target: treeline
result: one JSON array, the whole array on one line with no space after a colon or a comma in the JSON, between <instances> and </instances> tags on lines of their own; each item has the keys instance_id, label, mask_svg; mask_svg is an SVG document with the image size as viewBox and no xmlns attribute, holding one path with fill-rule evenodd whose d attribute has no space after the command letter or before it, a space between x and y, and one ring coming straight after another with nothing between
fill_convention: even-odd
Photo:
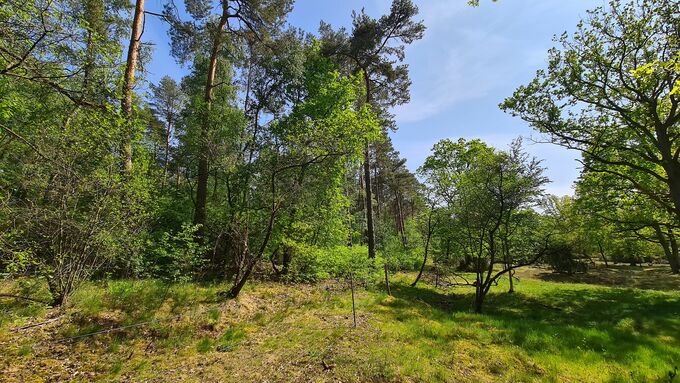
<instances>
[{"instance_id":1,"label":"treeline","mask_svg":"<svg viewBox=\"0 0 680 383\"><path fill-rule=\"evenodd\" d=\"M59 304L83 281L97 276L132 277L227 279L234 281L226 296L236 297L255 269L269 261L276 274L293 279L313 279L334 267L339 274L352 265L320 267L322 255L314 249L325 249L345 263L347 258L371 258L353 263L384 265L376 254L389 247L405 254L417 245L412 222L422 205L417 182L391 144L386 132L396 128L388 107L407 102L410 82L403 62L405 45L421 38L425 26L415 20L417 9L410 1L395 1L388 14L376 20L362 12L353 14L353 30L335 30L323 23L317 38L285 23L293 2L287 0L166 3L162 12L145 11L143 0L132 5L125 1L17 1L4 2L0 9L2 42L0 61L2 148L2 266L8 271L34 273L46 277L55 303ZM144 35L144 18L157 17L169 25L173 58L192 69L179 83L167 76L143 92L145 68L152 54Z\"/></svg>"},{"instance_id":2,"label":"treeline","mask_svg":"<svg viewBox=\"0 0 680 383\"><path fill-rule=\"evenodd\" d=\"M475 280L461 279L476 289L475 310L481 311L485 296L500 277L512 277L514 268L545 261L561 272L579 272L597 260L637 263L663 258L678 273L677 234L680 200L678 77L679 71L677 1L639 1L595 9L572 37L565 35L550 55L549 67L500 106L523 118L557 144L583 151L583 171L574 200L545 196L546 179L540 162L526 154L519 139L504 152L476 140L440 141L417 175L410 173L387 135L397 127L389 108L409 101L409 77L404 48L423 36L425 28L410 0L394 0L388 14L375 19L361 11L352 14L352 30L334 29L323 22L316 36L292 27L285 20L293 5L291 0L237 0L168 2L160 12L144 10L144 1L7 1L0 5L0 263L5 273L38 275L46 279L55 304L60 304L85 280L104 277L221 280L232 281L224 297L236 297L254 273L263 272L294 282L349 275L383 279L389 291L389 273L401 269L420 270L416 283L431 266L438 283L471 271ZM145 69L153 53L144 35L145 18L156 17L168 24L173 58L191 70L180 82L168 76L146 87Z\"/></svg>"}]
</instances>

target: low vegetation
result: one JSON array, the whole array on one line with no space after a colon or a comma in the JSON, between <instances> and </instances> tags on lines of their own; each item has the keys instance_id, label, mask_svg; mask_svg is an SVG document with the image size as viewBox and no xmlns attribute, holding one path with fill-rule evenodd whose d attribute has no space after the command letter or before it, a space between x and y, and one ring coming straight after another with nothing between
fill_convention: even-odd
<instances>
[{"instance_id":1,"label":"low vegetation","mask_svg":"<svg viewBox=\"0 0 680 383\"><path fill-rule=\"evenodd\" d=\"M486 314L474 314L474 289L466 287L435 288L429 272L417 287L408 286L415 274L400 274L393 278L390 297L380 288L356 288L357 327L353 328L351 295L346 281L336 280L310 285L257 282L248 286L238 299L224 302L218 296L224 285L172 284L152 280L92 282L80 290L64 309L47 309L42 305L19 305L10 300L1 300L3 315L0 333L3 378L7 380L144 381L213 381L238 382L343 381L347 382L448 381L471 382L520 381L553 382L668 382L668 374L680 360L680 279L674 279L674 292L539 280L546 270L534 268L520 274L515 293L491 292ZM44 293L36 293L37 298L46 296L43 284L28 279L2 285L2 292L41 286ZM507 279L500 281L499 291L507 289ZM603 277L610 270L602 267Z\"/></svg>"}]
</instances>

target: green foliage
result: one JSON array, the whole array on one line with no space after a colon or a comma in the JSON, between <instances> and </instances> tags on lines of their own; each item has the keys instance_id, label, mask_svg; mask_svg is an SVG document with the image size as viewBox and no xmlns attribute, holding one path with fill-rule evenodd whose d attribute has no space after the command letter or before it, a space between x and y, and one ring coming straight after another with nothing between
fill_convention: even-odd
<instances>
[{"instance_id":1,"label":"green foliage","mask_svg":"<svg viewBox=\"0 0 680 383\"><path fill-rule=\"evenodd\" d=\"M545 255L543 259L547 262L554 271L562 273L572 274L578 272L586 272L588 268L588 261L583 259L578 258L570 243L554 241L549 243L545 251Z\"/></svg>"},{"instance_id":2,"label":"green foliage","mask_svg":"<svg viewBox=\"0 0 680 383\"><path fill-rule=\"evenodd\" d=\"M558 46L550 50L547 69L537 71L536 76L529 84L520 87L500 107L506 111L525 120L554 143L583 153L583 173L578 185L579 197L589 214L607 222L595 226L608 227L625 239L642 240L659 243L674 273L680 273L680 258L675 244L680 213L680 166L677 137L680 112L678 106L678 62L680 21L677 16L678 2L667 0L645 0L623 1L615 0L588 12L588 16L577 25L574 33L561 35L556 40Z\"/></svg>"},{"instance_id":3,"label":"green foliage","mask_svg":"<svg viewBox=\"0 0 680 383\"><path fill-rule=\"evenodd\" d=\"M338 246L327 248L319 248L298 243L289 242L285 244L290 247L293 253L289 271L283 278L291 281L300 282L313 282L333 278L346 278L351 274L357 280L373 282L379 277L379 273L383 261L378 257L370 260L366 255L368 249L364 246Z\"/></svg>"},{"instance_id":4,"label":"green foliage","mask_svg":"<svg viewBox=\"0 0 680 383\"><path fill-rule=\"evenodd\" d=\"M152 277L173 282L179 282L191 280L201 269L205 261L203 256L209 248L197 242L195 234L198 229L198 225L193 225L189 223L183 223L180 230L175 233L163 232L156 241L148 243L149 253L146 260L145 273Z\"/></svg>"}]
</instances>

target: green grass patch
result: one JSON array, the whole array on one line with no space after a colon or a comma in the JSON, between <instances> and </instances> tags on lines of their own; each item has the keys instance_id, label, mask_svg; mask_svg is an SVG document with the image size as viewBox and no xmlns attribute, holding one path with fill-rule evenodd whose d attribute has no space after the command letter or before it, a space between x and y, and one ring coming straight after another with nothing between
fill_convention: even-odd
<instances>
[{"instance_id":1,"label":"green grass patch","mask_svg":"<svg viewBox=\"0 0 680 383\"><path fill-rule=\"evenodd\" d=\"M49 374L71 374L74 368L84 375L104 381L125 379L142 380L160 376L173 381L213 380L242 382L306 380L360 382L370 381L471 382L519 381L524 382L668 382L668 372L680 363L680 293L546 281L522 278L513 294L507 294L506 280L493 287L482 315L471 312L473 289L460 287L443 289L422 283L415 287L408 286L413 275L399 275L392 279L393 296L387 296L380 288L358 289L356 295L358 328L352 328L351 295L340 283L332 287L255 282L250 284L239 299L224 301L218 295L225 285L178 284L170 285L157 281L112 281L88 284L69 301L64 313L66 320L59 325L29 332L10 332L15 324L38 320L49 311L20 311L13 302L2 301L2 309L12 311L13 319L0 325L0 340L13 345L0 351L0 359L11 361L3 367L11 380L21 380L33 376L51 376L39 366L50 366ZM49 342L58 337L79 335L142 321L153 321L144 326L88 337L57 345ZM67 370L60 361L67 352L73 366Z\"/></svg>"}]
</instances>

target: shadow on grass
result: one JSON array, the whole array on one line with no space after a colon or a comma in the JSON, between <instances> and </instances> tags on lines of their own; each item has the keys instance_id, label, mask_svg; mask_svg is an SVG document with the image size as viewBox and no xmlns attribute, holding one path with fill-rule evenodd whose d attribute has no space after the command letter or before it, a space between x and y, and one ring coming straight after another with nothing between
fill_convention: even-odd
<instances>
[{"instance_id":1,"label":"shadow on grass","mask_svg":"<svg viewBox=\"0 0 680 383\"><path fill-rule=\"evenodd\" d=\"M124 328L111 332L111 336L118 340L128 340L148 336L149 331L163 338L171 336L176 332L181 335L190 330L185 323L173 323L180 318L180 313L202 304L214 303L218 301L216 285L182 284L171 284L156 280L114 280L90 284L78 290L66 305L72 313L70 323L62 332L63 337L79 337L104 330ZM85 337L77 338L77 342L86 342L95 338ZM208 313L203 319L208 320ZM195 325L202 325L200 321Z\"/></svg>"},{"instance_id":2,"label":"shadow on grass","mask_svg":"<svg viewBox=\"0 0 680 383\"><path fill-rule=\"evenodd\" d=\"M614 264L606 265L599 263L594 266L589 268L587 272L574 274L554 273L550 269L540 267L526 268L522 268L518 271L517 275L521 277L526 277L554 282L584 283L615 287L620 286L644 289L671 291L676 291L680 290L680 275L672 275L669 265L657 264L653 265L637 266Z\"/></svg>"},{"instance_id":3,"label":"shadow on grass","mask_svg":"<svg viewBox=\"0 0 680 383\"><path fill-rule=\"evenodd\" d=\"M645 363L662 376L673 366L680 364L680 296L634 289L580 288L573 289L557 285L553 288L525 294L521 292L509 293L493 292L488 295L484 315L470 313L473 290L469 290L465 293L452 294L426 287L414 287L398 282L393 284L392 291L396 299L386 304L393 308L390 313L396 320L402 320L417 307L416 315L428 320L443 322L450 321L452 326L465 329L482 327L495 329L492 333L490 343L519 346L529 354L538 353L551 354L587 363L593 356L628 367L637 362ZM442 336L435 333L432 338Z\"/></svg>"}]
</instances>

